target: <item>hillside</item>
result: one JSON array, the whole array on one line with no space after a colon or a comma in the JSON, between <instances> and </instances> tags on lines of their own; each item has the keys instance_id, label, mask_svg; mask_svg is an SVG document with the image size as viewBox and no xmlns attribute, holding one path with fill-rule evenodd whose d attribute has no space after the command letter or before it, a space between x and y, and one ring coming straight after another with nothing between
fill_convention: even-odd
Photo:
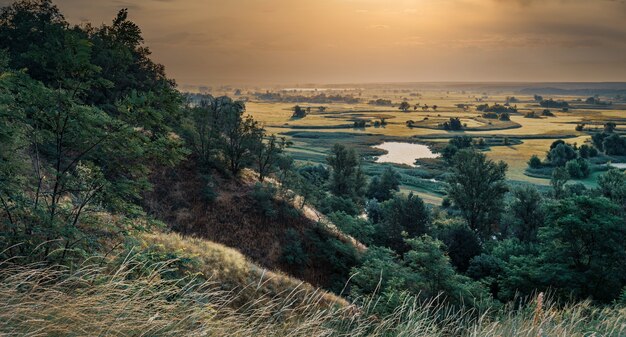
<instances>
[{"instance_id":1,"label":"hillside","mask_svg":"<svg viewBox=\"0 0 626 337\"><path fill-rule=\"evenodd\" d=\"M290 230L294 231L303 242L306 253L310 255L320 254L319 247L307 243L306 233L313 231L323 239L335 239L352 248L355 254L365 252L365 246L339 230L322 214L307 204L301 209L295 206L293 202L284 200L277 196L270 195L254 196L258 174L250 170L245 171L236 179L227 178L218 172L214 171L207 175L201 173L196 161L190 159L183 162L177 167L156 173L151 179L155 188L146 195L145 205L150 214L170 225L172 229L184 235L208 239L237 249L263 267L274 270L281 270L318 286L330 286L332 271L328 270L330 266L319 261L309 259L305 265L293 266L284 261L285 247L293 237L287 237ZM268 200L272 213L268 214L259 198ZM206 199L206 188L210 188L213 198Z\"/></svg>"}]
</instances>

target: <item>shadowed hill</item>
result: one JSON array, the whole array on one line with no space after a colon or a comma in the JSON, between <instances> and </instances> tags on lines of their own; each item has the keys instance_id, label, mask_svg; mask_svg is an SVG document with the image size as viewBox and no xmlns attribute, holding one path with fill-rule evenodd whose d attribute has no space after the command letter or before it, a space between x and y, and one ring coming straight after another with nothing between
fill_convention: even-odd
<instances>
[{"instance_id":1,"label":"shadowed hill","mask_svg":"<svg viewBox=\"0 0 626 337\"><path fill-rule=\"evenodd\" d=\"M155 188L146 197L146 208L152 215L169 224L172 229L182 234L205 238L237 249L263 267L275 270L281 270L315 285L327 287L332 283L332 272L327 264L317 258L309 258L304 265L295 265L287 263L284 258L286 246L293 245L294 232L306 255L313 256L330 253L355 262L358 254L367 248L353 238L343 233L316 210L307 206L301 209L296 208L293 204L278 197L268 196L272 213L268 214L261 204L263 196L255 196L256 177L252 171L244 170L238 179L227 179L213 171L209 178L203 174L192 160L187 160L176 168L161 172L152 178ZM329 241L342 243L349 252L339 252L322 245Z\"/></svg>"}]
</instances>

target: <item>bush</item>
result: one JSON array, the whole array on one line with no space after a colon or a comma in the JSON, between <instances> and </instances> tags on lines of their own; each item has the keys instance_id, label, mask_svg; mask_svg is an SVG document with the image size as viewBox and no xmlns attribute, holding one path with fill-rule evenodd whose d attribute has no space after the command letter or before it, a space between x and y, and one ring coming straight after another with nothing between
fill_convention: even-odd
<instances>
[{"instance_id":1,"label":"bush","mask_svg":"<svg viewBox=\"0 0 626 337\"><path fill-rule=\"evenodd\" d=\"M343 212L336 212L330 214L328 217L330 221L334 224L343 232L353 237L359 241L367 245L371 244L373 235L375 231L374 225L366 219L351 216Z\"/></svg>"},{"instance_id":2,"label":"bush","mask_svg":"<svg viewBox=\"0 0 626 337\"><path fill-rule=\"evenodd\" d=\"M567 162L576 158L577 154L572 146L561 141L557 141L552 144L554 147L551 146L551 150L548 154L548 159L552 165L559 166L565 166Z\"/></svg>"},{"instance_id":3,"label":"bush","mask_svg":"<svg viewBox=\"0 0 626 337\"><path fill-rule=\"evenodd\" d=\"M291 267L295 267L300 270L305 265L308 260L308 257L303 247L300 233L296 230L290 227L285 233L285 237L284 242L282 246L282 254L281 258L284 263Z\"/></svg>"},{"instance_id":4,"label":"bush","mask_svg":"<svg viewBox=\"0 0 626 337\"><path fill-rule=\"evenodd\" d=\"M563 101L556 101L552 99L547 99L549 100L544 100L540 102L540 104L542 107L549 108L565 108L569 107L569 104L567 102Z\"/></svg>"},{"instance_id":5,"label":"bush","mask_svg":"<svg viewBox=\"0 0 626 337\"><path fill-rule=\"evenodd\" d=\"M468 268L470 264L470 260L482 252L480 241L477 234L464 224L455 224L442 229L438 235L438 239L442 241L445 245L445 249L449 257L451 262L459 272L464 273Z\"/></svg>"},{"instance_id":6,"label":"bush","mask_svg":"<svg viewBox=\"0 0 626 337\"><path fill-rule=\"evenodd\" d=\"M275 186L271 184L265 184L257 182L254 187L252 194L251 194L256 203L257 206L262 213L267 217L274 218L278 215L278 211L275 207L275 198L277 190Z\"/></svg>"},{"instance_id":7,"label":"bush","mask_svg":"<svg viewBox=\"0 0 626 337\"><path fill-rule=\"evenodd\" d=\"M343 212L350 215L355 216L360 214L360 208L351 198L347 198L330 195L332 196L325 197L320 204L319 209L322 213L326 214L330 214L336 212Z\"/></svg>"},{"instance_id":8,"label":"bush","mask_svg":"<svg viewBox=\"0 0 626 337\"><path fill-rule=\"evenodd\" d=\"M589 176L591 171L589 163L586 159L578 158L579 159L572 160L567 162L566 167L570 177L577 179L583 179Z\"/></svg>"},{"instance_id":9,"label":"bush","mask_svg":"<svg viewBox=\"0 0 626 337\"><path fill-rule=\"evenodd\" d=\"M617 134L611 134L603 140L603 144L604 152L608 155L626 155L626 138L621 137Z\"/></svg>"},{"instance_id":10,"label":"bush","mask_svg":"<svg viewBox=\"0 0 626 337\"><path fill-rule=\"evenodd\" d=\"M534 155L529 159L528 164L529 167L534 169L538 169L542 167L542 162L540 158L536 155Z\"/></svg>"}]
</instances>

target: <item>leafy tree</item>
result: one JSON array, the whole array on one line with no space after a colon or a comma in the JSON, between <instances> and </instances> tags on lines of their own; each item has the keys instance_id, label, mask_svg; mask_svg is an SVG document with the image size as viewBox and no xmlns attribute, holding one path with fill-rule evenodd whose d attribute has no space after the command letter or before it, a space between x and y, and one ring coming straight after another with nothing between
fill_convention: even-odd
<instances>
[{"instance_id":1,"label":"leafy tree","mask_svg":"<svg viewBox=\"0 0 626 337\"><path fill-rule=\"evenodd\" d=\"M463 129L463 125L459 118L457 117L452 118L452 116L448 121L444 122L442 126L445 130L449 130L456 131Z\"/></svg>"},{"instance_id":2,"label":"leafy tree","mask_svg":"<svg viewBox=\"0 0 626 337\"><path fill-rule=\"evenodd\" d=\"M617 134L612 134L603 140L602 148L603 146L604 152L608 155L626 155L626 138L621 137Z\"/></svg>"},{"instance_id":3,"label":"leafy tree","mask_svg":"<svg viewBox=\"0 0 626 337\"><path fill-rule=\"evenodd\" d=\"M309 200L312 204L316 204L325 197L325 192L322 186L326 186L330 176L329 170L325 166L321 165L306 165L299 168L295 171L294 179L288 185L299 193L302 198L301 202L302 208Z\"/></svg>"},{"instance_id":4,"label":"leafy tree","mask_svg":"<svg viewBox=\"0 0 626 337\"><path fill-rule=\"evenodd\" d=\"M260 140L259 133L262 132L256 121L250 116L243 117L243 112L245 109L242 104L235 103L228 107L228 111L224 119L222 145L223 152L228 170L234 175L237 175L242 168L252 163L254 159L253 150Z\"/></svg>"},{"instance_id":5,"label":"leafy tree","mask_svg":"<svg viewBox=\"0 0 626 337\"><path fill-rule=\"evenodd\" d=\"M355 216L359 215L361 210L359 206L351 199L346 197L342 197L331 195L322 199L318 206L320 211L325 214L330 214L336 212L342 212L350 215Z\"/></svg>"},{"instance_id":6,"label":"leafy tree","mask_svg":"<svg viewBox=\"0 0 626 337\"><path fill-rule=\"evenodd\" d=\"M463 273L467 271L471 259L482 253L482 246L477 234L464 223L453 223L450 225L444 226L436 237L445 244L445 250L449 257L452 264L459 272Z\"/></svg>"},{"instance_id":7,"label":"leafy tree","mask_svg":"<svg viewBox=\"0 0 626 337\"><path fill-rule=\"evenodd\" d=\"M258 139L253 149L256 170L259 174L259 181L264 181L265 177L276 171L279 159L285 148L291 144L284 137L278 138L274 135L266 136L262 130L259 135L262 138L266 138L264 142L262 139Z\"/></svg>"},{"instance_id":8,"label":"leafy tree","mask_svg":"<svg viewBox=\"0 0 626 337\"><path fill-rule=\"evenodd\" d=\"M370 245L372 242L372 238L375 231L374 225L369 220L352 216L343 212L335 212L328 215L329 220L339 228L343 232L353 237L363 244Z\"/></svg>"},{"instance_id":9,"label":"leafy tree","mask_svg":"<svg viewBox=\"0 0 626 337\"><path fill-rule=\"evenodd\" d=\"M299 232L292 228L288 228L285 233L284 243L283 243L281 260L290 267L295 268L299 271L301 271L308 261L309 257L303 247L304 246Z\"/></svg>"},{"instance_id":10,"label":"leafy tree","mask_svg":"<svg viewBox=\"0 0 626 337\"><path fill-rule=\"evenodd\" d=\"M602 175L598 178L598 184L602 195L611 200L619 205L626 206L626 175L621 171L617 169L611 169L606 173Z\"/></svg>"},{"instance_id":11,"label":"leafy tree","mask_svg":"<svg viewBox=\"0 0 626 337\"><path fill-rule=\"evenodd\" d=\"M578 158L567 162L566 167L570 177L577 179L582 179L586 178L590 175L591 171L589 163L586 159Z\"/></svg>"},{"instance_id":12,"label":"leafy tree","mask_svg":"<svg viewBox=\"0 0 626 337\"><path fill-rule=\"evenodd\" d=\"M620 213L620 208L605 198L575 197L549 206L546 213L548 225L541 228L539 236L541 241L542 274L546 277L548 285L558 289L562 289L566 296L571 291L577 298L585 298L590 295L595 299L606 303L618 297L620 289L626 284L626 277L623 273L623 263L626 259L626 244L622 238L626 235L626 228Z\"/></svg>"},{"instance_id":13,"label":"leafy tree","mask_svg":"<svg viewBox=\"0 0 626 337\"><path fill-rule=\"evenodd\" d=\"M615 131L616 127L616 123L612 122L607 122L604 126L604 132L611 133L613 133Z\"/></svg>"},{"instance_id":14,"label":"leafy tree","mask_svg":"<svg viewBox=\"0 0 626 337\"><path fill-rule=\"evenodd\" d=\"M406 248L403 240L405 232L409 237L417 237L428 232L430 225L430 212L423 200L416 195L411 193L407 196L397 195L393 198L381 204L382 213L381 220L377 227L376 234L376 243L393 249L399 252L403 252Z\"/></svg>"},{"instance_id":15,"label":"leafy tree","mask_svg":"<svg viewBox=\"0 0 626 337\"><path fill-rule=\"evenodd\" d=\"M551 181L551 184L553 188L554 197L559 200L563 196L564 192L564 187L567 182L570 178L569 172L566 168L562 167L558 167L553 170Z\"/></svg>"},{"instance_id":16,"label":"leafy tree","mask_svg":"<svg viewBox=\"0 0 626 337\"><path fill-rule=\"evenodd\" d=\"M533 155L527 163L529 167L533 169L537 169L542 167L542 163L540 158L536 155Z\"/></svg>"},{"instance_id":17,"label":"leafy tree","mask_svg":"<svg viewBox=\"0 0 626 337\"><path fill-rule=\"evenodd\" d=\"M0 137L12 139L1 146L0 158L9 158L0 173L8 188L1 190L2 204L9 222L2 225L2 243L22 243L19 254L29 250L32 258L64 260L81 256L97 247L97 241L88 227L93 212L103 208L131 215L141 211L136 205L144 191L149 188L148 177L154 167L176 164L186 153L180 141L169 134L170 128L160 112L174 116L179 110L178 95L170 85L170 95L156 95L132 86L126 94L113 101L112 108L95 102L96 90L118 84L104 77L104 69L94 62L94 46L88 28L70 28L51 1L18 1L0 11L0 36L7 49L0 58L0 125L4 126ZM18 174L17 165L24 165ZM9 173L15 176L8 180Z\"/></svg>"},{"instance_id":18,"label":"leafy tree","mask_svg":"<svg viewBox=\"0 0 626 337\"><path fill-rule=\"evenodd\" d=\"M486 237L493 233L493 225L498 219L503 206L502 199L508 188L505 182L507 166L503 161L496 163L487 159L485 155L470 149L460 151L454 158L452 171L447 180L447 192L448 196L460 210L471 229Z\"/></svg>"},{"instance_id":19,"label":"leafy tree","mask_svg":"<svg viewBox=\"0 0 626 337\"><path fill-rule=\"evenodd\" d=\"M331 150L331 154L327 159L328 164L331 166L332 170L330 181L330 191L335 195L339 197L346 197L355 200L359 200L362 195L362 191L365 185L364 176L360 164L360 160L353 148L349 149L340 144L335 144Z\"/></svg>"},{"instance_id":20,"label":"leafy tree","mask_svg":"<svg viewBox=\"0 0 626 337\"><path fill-rule=\"evenodd\" d=\"M444 148L442 152L442 156L446 161L451 162L456 154L459 150L467 148L471 148L474 146L473 142L472 137L466 136L455 136L449 140L448 145Z\"/></svg>"},{"instance_id":21,"label":"leafy tree","mask_svg":"<svg viewBox=\"0 0 626 337\"><path fill-rule=\"evenodd\" d=\"M411 249L401 258L389 249L377 247L369 248L364 257L362 265L352 269L354 287L351 292L354 297L378 298L375 310L381 313L391 313L402 304L404 299L408 296L418 296L422 299L434 299L438 296L444 296L448 302L456 305L471 304L475 298L487 297L484 288L479 284L462 275L457 274L443 250L443 243L428 236L407 240L406 243Z\"/></svg>"},{"instance_id":22,"label":"leafy tree","mask_svg":"<svg viewBox=\"0 0 626 337\"><path fill-rule=\"evenodd\" d=\"M523 187L517 188L513 191L513 200L509 206L509 214L512 214L515 220L514 227L514 233L517 238L524 242L530 242L535 241L539 227L543 225L545 215L542 209L542 205L543 201L541 195L537 189L530 185L528 185Z\"/></svg>"},{"instance_id":23,"label":"leafy tree","mask_svg":"<svg viewBox=\"0 0 626 337\"><path fill-rule=\"evenodd\" d=\"M293 109L294 111L292 117L295 118L302 118L306 117L307 113L306 109L303 108L298 105L295 105Z\"/></svg>"},{"instance_id":24,"label":"leafy tree","mask_svg":"<svg viewBox=\"0 0 626 337\"><path fill-rule=\"evenodd\" d=\"M399 109L404 112L405 112L409 111L410 107L411 107L409 103L405 101L404 101L400 104Z\"/></svg>"},{"instance_id":25,"label":"leafy tree","mask_svg":"<svg viewBox=\"0 0 626 337\"><path fill-rule=\"evenodd\" d=\"M369 199L376 199L379 201L385 201L393 197L393 192L399 191L400 179L399 181L400 176L396 171L391 168L386 168L383 173L380 177L375 177L370 181L366 195Z\"/></svg>"},{"instance_id":26,"label":"leafy tree","mask_svg":"<svg viewBox=\"0 0 626 337\"><path fill-rule=\"evenodd\" d=\"M592 140L594 145L598 150L603 152L605 151L604 146L604 141L608 136L609 138L610 134L605 132L600 132L602 133L596 133L592 135Z\"/></svg>"},{"instance_id":27,"label":"leafy tree","mask_svg":"<svg viewBox=\"0 0 626 337\"><path fill-rule=\"evenodd\" d=\"M567 162L571 160L576 159L577 155L576 151L571 145L563 143L559 143L549 151L547 158L553 165L558 166L565 166Z\"/></svg>"}]
</instances>

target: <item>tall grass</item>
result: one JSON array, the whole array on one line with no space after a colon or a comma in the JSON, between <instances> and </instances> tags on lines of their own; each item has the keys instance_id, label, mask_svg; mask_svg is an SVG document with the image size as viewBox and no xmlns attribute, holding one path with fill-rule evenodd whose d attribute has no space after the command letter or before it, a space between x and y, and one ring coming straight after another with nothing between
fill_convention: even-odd
<instances>
[{"instance_id":1,"label":"tall grass","mask_svg":"<svg viewBox=\"0 0 626 337\"><path fill-rule=\"evenodd\" d=\"M421 302L408 297L393 314L380 318L370 313L377 303L372 300L360 308L350 305L329 306L320 304L324 295L320 292L307 293L306 299L300 300L297 288L271 297L262 295L241 305L238 291L224 291L218 282L202 281L194 277L184 277L170 280L162 277L175 261L156 263L140 263L131 259L118 264L116 268L91 261L74 270L58 266L51 267L36 265L25 266L0 264L0 335L7 336L349 336L618 336L626 335L626 309L617 307L596 308L587 301L560 308L539 296L531 305L517 310L510 306L477 316L473 312L453 309L430 302ZM258 289L264 285L258 283L241 286Z\"/></svg>"}]
</instances>

